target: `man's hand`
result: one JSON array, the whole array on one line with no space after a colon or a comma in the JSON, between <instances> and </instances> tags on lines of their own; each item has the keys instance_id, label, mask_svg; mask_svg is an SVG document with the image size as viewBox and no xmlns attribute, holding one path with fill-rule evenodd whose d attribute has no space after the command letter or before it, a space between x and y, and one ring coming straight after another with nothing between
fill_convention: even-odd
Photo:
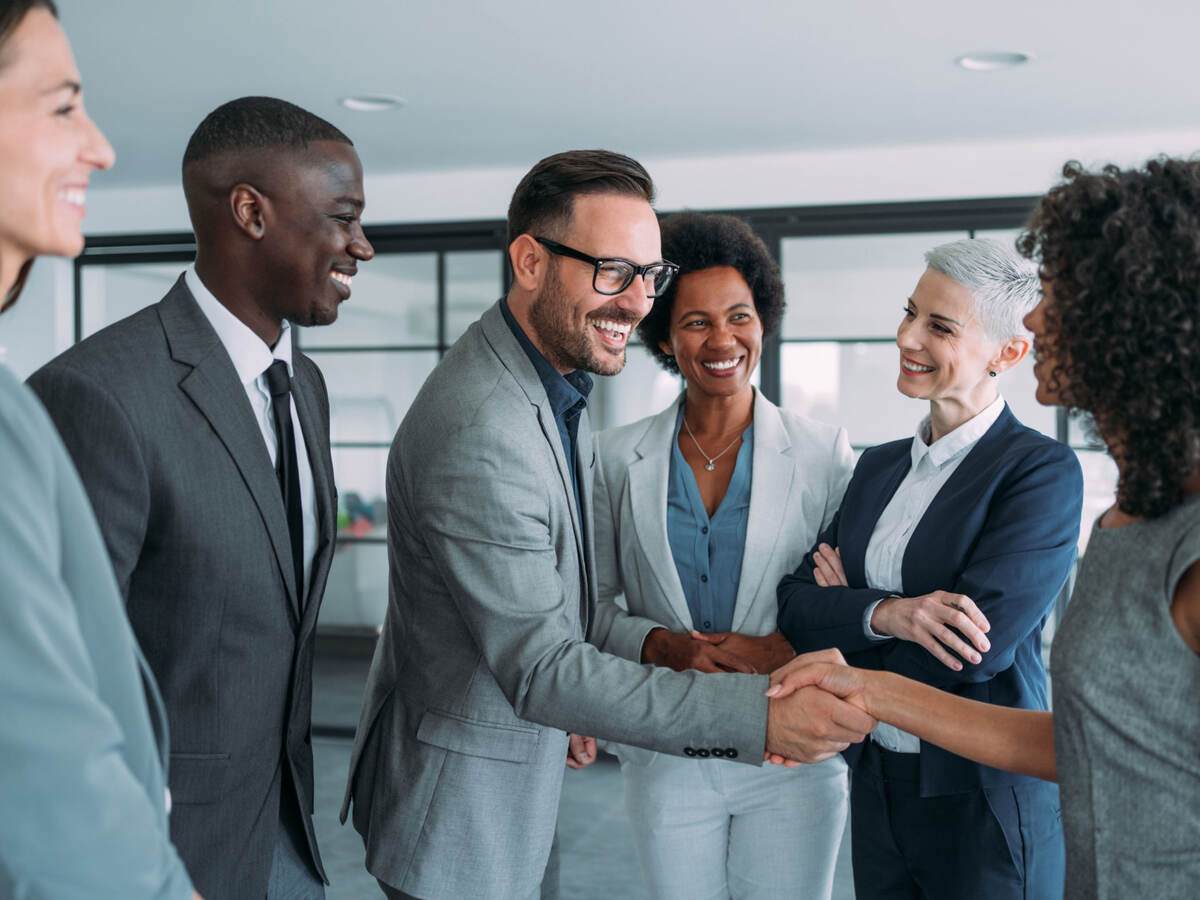
<instances>
[{"instance_id":1,"label":"man's hand","mask_svg":"<svg viewBox=\"0 0 1200 900\"><path fill-rule=\"evenodd\" d=\"M598 758L595 738L578 735L573 733L569 736L569 744L566 765L572 769L581 769L593 763Z\"/></svg>"},{"instance_id":2,"label":"man's hand","mask_svg":"<svg viewBox=\"0 0 1200 900\"><path fill-rule=\"evenodd\" d=\"M814 580L818 586L825 587L837 586L848 587L848 582L845 575L840 556L840 548L833 548L822 542L813 556L814 566Z\"/></svg>"},{"instance_id":3,"label":"man's hand","mask_svg":"<svg viewBox=\"0 0 1200 900\"><path fill-rule=\"evenodd\" d=\"M754 636L733 632L703 634L693 630L689 635L695 640L703 641L728 651L751 664L756 673L767 674L776 670L794 658L795 654L794 650L781 632L777 631L765 636Z\"/></svg>"},{"instance_id":4,"label":"man's hand","mask_svg":"<svg viewBox=\"0 0 1200 900\"><path fill-rule=\"evenodd\" d=\"M774 698L772 704L802 691L827 692L825 696L838 698L865 717L857 722L861 726L872 723L863 736L875 727L876 721L866 711L865 681L869 673L847 666L837 650L827 650L800 655L792 662L771 674L767 696ZM773 752L769 746L764 758L773 763L792 766L804 761Z\"/></svg>"},{"instance_id":5,"label":"man's hand","mask_svg":"<svg viewBox=\"0 0 1200 900\"><path fill-rule=\"evenodd\" d=\"M663 628L656 628L649 632L643 644L642 662L671 668L677 671L696 670L703 672L735 672L752 673L755 669L746 659L720 646L716 646L703 640L698 640L686 634L675 633Z\"/></svg>"},{"instance_id":6,"label":"man's hand","mask_svg":"<svg viewBox=\"0 0 1200 900\"><path fill-rule=\"evenodd\" d=\"M991 624L969 597L938 590L926 595L909 598L893 597L882 600L874 610L869 625L877 634L888 635L920 644L942 663L954 671L961 671L962 663L948 652L947 648L973 664L981 662L981 653L990 650L990 643L985 635ZM960 634L974 645L968 644Z\"/></svg>"},{"instance_id":7,"label":"man's hand","mask_svg":"<svg viewBox=\"0 0 1200 900\"><path fill-rule=\"evenodd\" d=\"M767 758L779 762L807 763L820 762L845 749L851 743L860 742L878 723L860 708L816 686L814 675L804 674L809 666L849 670L839 650L829 649L801 655L771 676L771 687L767 692L773 699L768 710L767 743ZM789 681L788 675L799 673Z\"/></svg>"}]
</instances>

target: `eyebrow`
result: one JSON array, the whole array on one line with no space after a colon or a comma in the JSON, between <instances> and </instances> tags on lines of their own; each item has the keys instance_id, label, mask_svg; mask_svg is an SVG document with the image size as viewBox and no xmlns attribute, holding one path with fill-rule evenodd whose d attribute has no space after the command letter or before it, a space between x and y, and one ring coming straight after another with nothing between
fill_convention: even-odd
<instances>
[{"instance_id":1,"label":"eyebrow","mask_svg":"<svg viewBox=\"0 0 1200 900\"><path fill-rule=\"evenodd\" d=\"M929 317L935 319L951 323L959 327L965 327L961 322L943 314L935 313L929 313ZM911 296L908 298L908 302L916 311L916 305Z\"/></svg>"},{"instance_id":2,"label":"eyebrow","mask_svg":"<svg viewBox=\"0 0 1200 900\"><path fill-rule=\"evenodd\" d=\"M348 196L344 196L336 199L335 204L346 204L352 206L360 211L365 208L365 201L359 198Z\"/></svg>"},{"instance_id":3,"label":"eyebrow","mask_svg":"<svg viewBox=\"0 0 1200 900\"><path fill-rule=\"evenodd\" d=\"M64 90L69 90L74 97L82 92L82 86L80 82L71 79L67 79L42 93L46 96L60 92Z\"/></svg>"},{"instance_id":4,"label":"eyebrow","mask_svg":"<svg viewBox=\"0 0 1200 900\"><path fill-rule=\"evenodd\" d=\"M708 315L704 310L692 310L682 313L677 317L677 321L682 321L690 317ZM727 313L742 309L753 309L752 304L743 301L729 307L724 311Z\"/></svg>"}]
</instances>

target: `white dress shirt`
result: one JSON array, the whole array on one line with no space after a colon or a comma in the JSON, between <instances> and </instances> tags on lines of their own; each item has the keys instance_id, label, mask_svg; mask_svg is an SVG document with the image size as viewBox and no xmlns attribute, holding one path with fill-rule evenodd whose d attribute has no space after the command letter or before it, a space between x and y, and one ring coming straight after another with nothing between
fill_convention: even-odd
<instances>
[{"instance_id":1,"label":"white dress shirt","mask_svg":"<svg viewBox=\"0 0 1200 900\"><path fill-rule=\"evenodd\" d=\"M192 266L185 271L186 284L227 351L245 391L265 443L272 465L276 463L278 444L271 408L271 395L266 383L265 371L276 359L287 363L289 376L293 376L291 324L284 320L280 337L273 349L215 298L203 283ZM307 450L293 395L291 403L291 415L295 439L303 521L304 590L306 595L317 541L317 525L315 505L315 486ZM306 603L306 597L301 597L301 608Z\"/></svg>"},{"instance_id":2,"label":"white dress shirt","mask_svg":"<svg viewBox=\"0 0 1200 900\"><path fill-rule=\"evenodd\" d=\"M896 596L907 596L903 585L902 570L904 555L913 532L934 499L978 441L997 420L1004 408L1004 398L998 397L975 416L930 445L931 429L929 416L920 421L911 446L911 468L877 521L866 550L864 565L867 586L873 589L890 591ZM887 749L899 752L919 752L920 742L916 736L881 722L872 734L874 740ZM864 632L874 640L890 640L894 638L875 633L870 627L871 617L880 600L869 606L863 615Z\"/></svg>"}]
</instances>

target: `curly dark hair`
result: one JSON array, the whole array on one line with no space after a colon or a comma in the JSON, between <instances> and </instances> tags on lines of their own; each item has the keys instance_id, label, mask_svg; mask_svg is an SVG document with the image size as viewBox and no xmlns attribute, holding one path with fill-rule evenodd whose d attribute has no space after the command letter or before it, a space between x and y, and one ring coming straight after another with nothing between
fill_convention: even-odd
<instances>
[{"instance_id":1,"label":"curly dark hair","mask_svg":"<svg viewBox=\"0 0 1200 900\"><path fill-rule=\"evenodd\" d=\"M661 222L663 258L680 265L679 273L666 292L655 300L651 310L638 326L638 336L662 367L670 373L679 373L675 359L661 350L659 344L669 338L671 316L678 283L686 274L721 266L732 267L742 275L751 291L756 310L766 335L774 333L779 327L785 307L784 293L779 267L762 241L745 221L730 215L684 212L665 217Z\"/></svg>"},{"instance_id":2,"label":"curly dark hair","mask_svg":"<svg viewBox=\"0 0 1200 900\"><path fill-rule=\"evenodd\" d=\"M1197 472L1200 452L1200 162L1159 157L1132 171L1110 166L1092 174L1075 161L1063 166L1064 180L1040 201L1016 246L1024 256L1039 261L1043 277L1052 284L1053 300L1044 311L1054 365L1048 384L1069 408L1087 412L1121 470L1116 503L1127 515L1158 517L1182 501L1184 480Z\"/></svg>"}]
</instances>

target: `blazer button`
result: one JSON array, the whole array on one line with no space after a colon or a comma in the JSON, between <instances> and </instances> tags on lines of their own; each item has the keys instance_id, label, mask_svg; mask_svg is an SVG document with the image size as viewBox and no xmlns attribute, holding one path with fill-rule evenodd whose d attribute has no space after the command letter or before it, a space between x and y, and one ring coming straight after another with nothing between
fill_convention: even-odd
<instances>
[{"instance_id":1,"label":"blazer button","mask_svg":"<svg viewBox=\"0 0 1200 900\"><path fill-rule=\"evenodd\" d=\"M711 755L716 758L722 758L726 755L722 748L712 748Z\"/></svg>"},{"instance_id":2,"label":"blazer button","mask_svg":"<svg viewBox=\"0 0 1200 900\"><path fill-rule=\"evenodd\" d=\"M731 759L737 758L738 754L736 748L726 748L725 753L726 758Z\"/></svg>"},{"instance_id":3,"label":"blazer button","mask_svg":"<svg viewBox=\"0 0 1200 900\"><path fill-rule=\"evenodd\" d=\"M690 757L694 757L697 755L697 751L690 747L685 747L683 751L685 756Z\"/></svg>"},{"instance_id":4,"label":"blazer button","mask_svg":"<svg viewBox=\"0 0 1200 900\"><path fill-rule=\"evenodd\" d=\"M696 756L702 758L707 758L711 755L708 749L700 748L695 751Z\"/></svg>"}]
</instances>

